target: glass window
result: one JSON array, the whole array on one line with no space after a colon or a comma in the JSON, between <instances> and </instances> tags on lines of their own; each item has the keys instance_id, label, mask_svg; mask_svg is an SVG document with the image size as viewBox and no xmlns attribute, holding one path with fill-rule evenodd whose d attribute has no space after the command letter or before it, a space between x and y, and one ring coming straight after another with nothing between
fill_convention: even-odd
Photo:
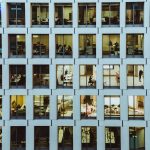
<instances>
[{"instance_id":1,"label":"glass window","mask_svg":"<svg viewBox=\"0 0 150 150\"><path fill-rule=\"evenodd\" d=\"M33 97L34 111L34 119L48 119L49 118L50 108L50 103L49 96L43 95L37 95Z\"/></svg>"},{"instance_id":2,"label":"glass window","mask_svg":"<svg viewBox=\"0 0 150 150\"><path fill-rule=\"evenodd\" d=\"M73 150L73 127L71 126L59 126L58 129L58 150Z\"/></svg>"},{"instance_id":3,"label":"glass window","mask_svg":"<svg viewBox=\"0 0 150 150\"><path fill-rule=\"evenodd\" d=\"M0 33L0 59L2 56L2 35Z\"/></svg>"},{"instance_id":4,"label":"glass window","mask_svg":"<svg viewBox=\"0 0 150 150\"><path fill-rule=\"evenodd\" d=\"M84 96L80 96L80 107L81 115L81 119L96 119L96 115L97 117L96 112L96 105L97 107L96 102L96 96L88 95Z\"/></svg>"},{"instance_id":5,"label":"glass window","mask_svg":"<svg viewBox=\"0 0 150 150\"><path fill-rule=\"evenodd\" d=\"M40 57L44 58L48 58L49 56L49 35L43 34L37 34L39 35L34 34L33 36L32 34L32 53L34 58L40 58Z\"/></svg>"},{"instance_id":6,"label":"glass window","mask_svg":"<svg viewBox=\"0 0 150 150\"><path fill-rule=\"evenodd\" d=\"M33 65L33 88L49 88L49 65Z\"/></svg>"},{"instance_id":7,"label":"glass window","mask_svg":"<svg viewBox=\"0 0 150 150\"><path fill-rule=\"evenodd\" d=\"M62 26L60 27L65 26L70 26L71 28L72 24L72 4L68 4L64 3L66 4L55 4L55 25L58 26Z\"/></svg>"},{"instance_id":8,"label":"glass window","mask_svg":"<svg viewBox=\"0 0 150 150\"><path fill-rule=\"evenodd\" d=\"M25 96L19 95L12 95L14 96L10 96L10 107L11 105L10 111L10 115L11 119L25 119L26 117L26 101Z\"/></svg>"},{"instance_id":9,"label":"glass window","mask_svg":"<svg viewBox=\"0 0 150 150\"><path fill-rule=\"evenodd\" d=\"M9 67L10 81L10 88L25 88L26 86L26 72L25 74L26 70L25 65L10 65Z\"/></svg>"},{"instance_id":10,"label":"glass window","mask_svg":"<svg viewBox=\"0 0 150 150\"><path fill-rule=\"evenodd\" d=\"M0 119L2 119L2 96L0 94ZM0 133L1 133L1 132L0 131Z\"/></svg>"},{"instance_id":11,"label":"glass window","mask_svg":"<svg viewBox=\"0 0 150 150\"><path fill-rule=\"evenodd\" d=\"M57 112L58 111L57 113L58 119L72 119L73 117L73 96L63 95L65 96L58 96L57 99L57 110L58 108Z\"/></svg>"},{"instance_id":12,"label":"glass window","mask_svg":"<svg viewBox=\"0 0 150 150\"><path fill-rule=\"evenodd\" d=\"M0 88L2 88L2 65L0 65Z\"/></svg>"},{"instance_id":13,"label":"glass window","mask_svg":"<svg viewBox=\"0 0 150 150\"><path fill-rule=\"evenodd\" d=\"M10 34L9 37L9 56L12 57L16 57L14 58L19 57L25 57L25 35L17 34Z\"/></svg>"},{"instance_id":14,"label":"glass window","mask_svg":"<svg viewBox=\"0 0 150 150\"><path fill-rule=\"evenodd\" d=\"M143 127L129 127L129 149L132 150L145 150L145 128Z\"/></svg>"},{"instance_id":15,"label":"glass window","mask_svg":"<svg viewBox=\"0 0 150 150\"><path fill-rule=\"evenodd\" d=\"M118 34L106 34L102 35L102 45L103 57L107 57L111 58L110 57L114 58L118 58L120 55L120 35Z\"/></svg>"},{"instance_id":16,"label":"glass window","mask_svg":"<svg viewBox=\"0 0 150 150\"><path fill-rule=\"evenodd\" d=\"M0 127L0 150L2 150L2 127ZM3 135L3 137L4 137L4 136Z\"/></svg>"},{"instance_id":17,"label":"glass window","mask_svg":"<svg viewBox=\"0 0 150 150\"><path fill-rule=\"evenodd\" d=\"M144 24L144 3L142 2L127 2L126 5L126 25L129 26L143 26Z\"/></svg>"},{"instance_id":18,"label":"glass window","mask_svg":"<svg viewBox=\"0 0 150 150\"><path fill-rule=\"evenodd\" d=\"M102 15L101 22L102 20L102 25L107 26L119 26L120 22L120 3L102 3Z\"/></svg>"},{"instance_id":19,"label":"glass window","mask_svg":"<svg viewBox=\"0 0 150 150\"><path fill-rule=\"evenodd\" d=\"M127 84L128 88L144 88L144 65L127 65Z\"/></svg>"},{"instance_id":20,"label":"glass window","mask_svg":"<svg viewBox=\"0 0 150 150\"><path fill-rule=\"evenodd\" d=\"M82 57L90 57L95 58L96 56L96 35L92 34L88 34L82 35L83 34L79 35L79 56Z\"/></svg>"},{"instance_id":21,"label":"glass window","mask_svg":"<svg viewBox=\"0 0 150 150\"><path fill-rule=\"evenodd\" d=\"M79 7L78 10L79 8L78 18L78 22L79 26L94 26L95 28L96 24L96 4L90 3L79 3Z\"/></svg>"},{"instance_id":22,"label":"glass window","mask_svg":"<svg viewBox=\"0 0 150 150\"><path fill-rule=\"evenodd\" d=\"M71 65L57 65L56 68L57 79L56 80L57 86L58 88L61 87L59 88L64 87L70 87L70 89L73 85L73 66Z\"/></svg>"},{"instance_id":23,"label":"glass window","mask_svg":"<svg viewBox=\"0 0 150 150\"><path fill-rule=\"evenodd\" d=\"M97 150L97 131L96 127L92 126L85 126L83 127L82 125L81 130L81 149L84 150Z\"/></svg>"},{"instance_id":24,"label":"glass window","mask_svg":"<svg viewBox=\"0 0 150 150\"><path fill-rule=\"evenodd\" d=\"M104 96L104 118L107 119L120 119L120 96Z\"/></svg>"},{"instance_id":25,"label":"glass window","mask_svg":"<svg viewBox=\"0 0 150 150\"><path fill-rule=\"evenodd\" d=\"M26 148L26 127L24 126L12 126L10 127L11 129L11 136L10 149L13 150L25 150Z\"/></svg>"},{"instance_id":26,"label":"glass window","mask_svg":"<svg viewBox=\"0 0 150 150\"><path fill-rule=\"evenodd\" d=\"M121 150L121 134L120 127L105 127L105 146L106 150Z\"/></svg>"},{"instance_id":27,"label":"glass window","mask_svg":"<svg viewBox=\"0 0 150 150\"><path fill-rule=\"evenodd\" d=\"M71 58L72 56L72 48L73 44L72 43L72 39L73 39L71 34L61 34L63 35L58 34L55 36L56 44L55 50L56 52L56 57L60 58L64 57L67 58Z\"/></svg>"},{"instance_id":28,"label":"glass window","mask_svg":"<svg viewBox=\"0 0 150 150\"><path fill-rule=\"evenodd\" d=\"M49 8L47 3L33 3L31 4L32 10L31 9L32 13L32 25L35 26L42 26L40 25L47 27L48 27L49 23Z\"/></svg>"},{"instance_id":29,"label":"glass window","mask_svg":"<svg viewBox=\"0 0 150 150\"><path fill-rule=\"evenodd\" d=\"M85 88L96 88L96 65L80 65L80 87Z\"/></svg>"},{"instance_id":30,"label":"glass window","mask_svg":"<svg viewBox=\"0 0 150 150\"><path fill-rule=\"evenodd\" d=\"M24 26L25 24L25 4L23 3L8 3L8 25L17 26Z\"/></svg>"},{"instance_id":31,"label":"glass window","mask_svg":"<svg viewBox=\"0 0 150 150\"><path fill-rule=\"evenodd\" d=\"M120 88L120 66L118 65L103 65L103 87L106 88Z\"/></svg>"},{"instance_id":32,"label":"glass window","mask_svg":"<svg viewBox=\"0 0 150 150\"><path fill-rule=\"evenodd\" d=\"M143 57L144 47L144 34L127 34L126 39L126 51L127 57Z\"/></svg>"},{"instance_id":33,"label":"glass window","mask_svg":"<svg viewBox=\"0 0 150 150\"><path fill-rule=\"evenodd\" d=\"M35 126L34 129L34 150L48 150L49 148L49 143L50 145L49 140L50 142L49 136L50 132L49 134L49 127L47 126Z\"/></svg>"},{"instance_id":34,"label":"glass window","mask_svg":"<svg viewBox=\"0 0 150 150\"><path fill-rule=\"evenodd\" d=\"M128 117L129 119L138 120L143 120L144 118L144 96L128 96Z\"/></svg>"}]
</instances>

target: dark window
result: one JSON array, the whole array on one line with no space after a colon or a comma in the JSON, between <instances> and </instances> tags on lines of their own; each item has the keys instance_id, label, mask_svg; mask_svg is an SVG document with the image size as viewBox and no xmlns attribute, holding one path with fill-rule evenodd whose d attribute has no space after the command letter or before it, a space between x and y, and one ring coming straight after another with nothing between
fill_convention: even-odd
<instances>
[{"instance_id":1,"label":"dark window","mask_svg":"<svg viewBox=\"0 0 150 150\"><path fill-rule=\"evenodd\" d=\"M79 57L88 57L95 58L96 56L96 35L90 34L81 35L83 34L79 35Z\"/></svg>"},{"instance_id":2,"label":"dark window","mask_svg":"<svg viewBox=\"0 0 150 150\"><path fill-rule=\"evenodd\" d=\"M82 150L97 150L97 131L96 127L92 126L88 126L84 127L81 127L81 146Z\"/></svg>"},{"instance_id":3,"label":"dark window","mask_svg":"<svg viewBox=\"0 0 150 150\"><path fill-rule=\"evenodd\" d=\"M56 57L61 58L63 57L68 58L72 57L72 45L73 47L72 40L72 35L68 34L69 35L65 34L61 35L59 34L58 36L57 34L55 38L56 42L56 48L55 46L56 53Z\"/></svg>"},{"instance_id":4,"label":"dark window","mask_svg":"<svg viewBox=\"0 0 150 150\"><path fill-rule=\"evenodd\" d=\"M144 24L144 3L142 2L127 2L126 5L126 25L129 26L143 26Z\"/></svg>"},{"instance_id":5,"label":"dark window","mask_svg":"<svg viewBox=\"0 0 150 150\"><path fill-rule=\"evenodd\" d=\"M105 130L105 146L106 150L121 150L121 142L120 137L121 139L121 134L120 127L106 127Z\"/></svg>"},{"instance_id":6,"label":"dark window","mask_svg":"<svg viewBox=\"0 0 150 150\"><path fill-rule=\"evenodd\" d=\"M12 126L11 129L11 142L10 149L13 150L25 150L26 148L26 127L22 126Z\"/></svg>"},{"instance_id":7,"label":"dark window","mask_svg":"<svg viewBox=\"0 0 150 150\"><path fill-rule=\"evenodd\" d=\"M130 88L139 88L141 89L142 88L143 90L144 86L144 65L127 65L127 87Z\"/></svg>"},{"instance_id":8,"label":"dark window","mask_svg":"<svg viewBox=\"0 0 150 150\"><path fill-rule=\"evenodd\" d=\"M96 88L96 65L80 65L80 87L83 88Z\"/></svg>"},{"instance_id":9,"label":"dark window","mask_svg":"<svg viewBox=\"0 0 150 150\"><path fill-rule=\"evenodd\" d=\"M47 126L35 126L34 129L34 150L49 150L49 140L50 142L49 137L49 133L50 135L49 131L49 127Z\"/></svg>"},{"instance_id":10,"label":"dark window","mask_svg":"<svg viewBox=\"0 0 150 150\"><path fill-rule=\"evenodd\" d=\"M138 120L144 120L144 96L128 96L128 117L129 119Z\"/></svg>"},{"instance_id":11,"label":"dark window","mask_svg":"<svg viewBox=\"0 0 150 150\"><path fill-rule=\"evenodd\" d=\"M80 107L81 115L81 119L96 119L96 115L97 117L96 112L96 105L97 107L96 100L96 96L87 95L85 96L80 96Z\"/></svg>"},{"instance_id":12,"label":"dark window","mask_svg":"<svg viewBox=\"0 0 150 150\"><path fill-rule=\"evenodd\" d=\"M106 88L120 88L120 66L118 65L103 65L103 87Z\"/></svg>"},{"instance_id":13,"label":"dark window","mask_svg":"<svg viewBox=\"0 0 150 150\"><path fill-rule=\"evenodd\" d=\"M8 3L8 24L14 26L24 26L25 24L25 4L21 3Z\"/></svg>"},{"instance_id":14,"label":"dark window","mask_svg":"<svg viewBox=\"0 0 150 150\"><path fill-rule=\"evenodd\" d=\"M126 39L126 51L127 57L133 57L131 58L136 57L143 57L144 49L144 34L127 34Z\"/></svg>"},{"instance_id":15,"label":"dark window","mask_svg":"<svg viewBox=\"0 0 150 150\"><path fill-rule=\"evenodd\" d=\"M102 3L102 19L101 17L102 21L102 25L105 26L119 26L120 22L120 3Z\"/></svg>"},{"instance_id":16,"label":"dark window","mask_svg":"<svg viewBox=\"0 0 150 150\"><path fill-rule=\"evenodd\" d=\"M33 57L38 58L42 57L44 58L48 58L49 56L49 35L37 34L39 35L32 35L32 49Z\"/></svg>"},{"instance_id":17,"label":"dark window","mask_svg":"<svg viewBox=\"0 0 150 150\"><path fill-rule=\"evenodd\" d=\"M37 119L48 119L49 117L50 107L49 103L50 104L49 96L44 96L46 95L42 96L44 95L40 95L38 96L34 96L33 102L34 106L34 118Z\"/></svg>"},{"instance_id":18,"label":"dark window","mask_svg":"<svg viewBox=\"0 0 150 150\"><path fill-rule=\"evenodd\" d=\"M143 127L129 127L129 149L132 150L145 150L145 128Z\"/></svg>"},{"instance_id":19,"label":"dark window","mask_svg":"<svg viewBox=\"0 0 150 150\"><path fill-rule=\"evenodd\" d=\"M57 113L58 119L72 119L73 117L73 96L63 95L65 96L59 96L57 97L58 101L57 99L57 104L58 112Z\"/></svg>"},{"instance_id":20,"label":"dark window","mask_svg":"<svg viewBox=\"0 0 150 150\"><path fill-rule=\"evenodd\" d=\"M110 59L110 57L114 58L118 58L120 55L120 35L118 34L106 34L102 35L102 45L103 57L107 57L105 58L109 57Z\"/></svg>"},{"instance_id":21,"label":"dark window","mask_svg":"<svg viewBox=\"0 0 150 150\"><path fill-rule=\"evenodd\" d=\"M107 119L120 119L120 96L104 96L104 118Z\"/></svg>"},{"instance_id":22,"label":"dark window","mask_svg":"<svg viewBox=\"0 0 150 150\"><path fill-rule=\"evenodd\" d=\"M58 129L58 150L73 150L73 127L71 126L59 126Z\"/></svg>"},{"instance_id":23,"label":"dark window","mask_svg":"<svg viewBox=\"0 0 150 150\"><path fill-rule=\"evenodd\" d=\"M58 26L62 26L60 27L64 26L71 27L72 25L72 4L68 4L64 3L66 4L55 4L55 25Z\"/></svg>"},{"instance_id":24,"label":"dark window","mask_svg":"<svg viewBox=\"0 0 150 150\"><path fill-rule=\"evenodd\" d=\"M65 87L72 88L73 82L73 66L71 65L57 65L56 67L57 71L56 69L57 78L56 81L58 89L59 88L64 88Z\"/></svg>"},{"instance_id":25,"label":"dark window","mask_svg":"<svg viewBox=\"0 0 150 150\"><path fill-rule=\"evenodd\" d=\"M49 88L49 65L33 65L33 88Z\"/></svg>"},{"instance_id":26,"label":"dark window","mask_svg":"<svg viewBox=\"0 0 150 150\"><path fill-rule=\"evenodd\" d=\"M31 4L32 8L32 25L35 26L41 26L42 24L42 28L43 26L48 27L49 23L49 8L47 3L33 3Z\"/></svg>"},{"instance_id":27,"label":"dark window","mask_svg":"<svg viewBox=\"0 0 150 150\"><path fill-rule=\"evenodd\" d=\"M19 95L12 95L14 96L10 96L10 115L11 119L25 119L26 117L26 101L25 96Z\"/></svg>"},{"instance_id":28,"label":"dark window","mask_svg":"<svg viewBox=\"0 0 150 150\"><path fill-rule=\"evenodd\" d=\"M79 26L94 26L95 28L96 24L96 4L88 3L89 4L85 3L80 3L79 6L78 21Z\"/></svg>"},{"instance_id":29,"label":"dark window","mask_svg":"<svg viewBox=\"0 0 150 150\"><path fill-rule=\"evenodd\" d=\"M14 58L19 57L25 57L25 35L16 34L18 35L14 34L10 34L12 35L9 35L9 56L12 57L16 57Z\"/></svg>"},{"instance_id":30,"label":"dark window","mask_svg":"<svg viewBox=\"0 0 150 150\"><path fill-rule=\"evenodd\" d=\"M10 88L25 88L26 86L26 76L25 71L26 73L25 65L10 65L9 69L10 77Z\"/></svg>"}]
</instances>

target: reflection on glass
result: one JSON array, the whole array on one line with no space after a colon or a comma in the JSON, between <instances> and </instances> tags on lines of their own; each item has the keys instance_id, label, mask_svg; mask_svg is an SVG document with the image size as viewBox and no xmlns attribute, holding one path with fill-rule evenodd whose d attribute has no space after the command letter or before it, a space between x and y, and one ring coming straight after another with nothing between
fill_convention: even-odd
<instances>
[{"instance_id":1,"label":"reflection on glass","mask_svg":"<svg viewBox=\"0 0 150 150\"><path fill-rule=\"evenodd\" d=\"M119 57L120 55L120 35L118 34L104 34L102 37L102 45L103 57Z\"/></svg>"},{"instance_id":2,"label":"reflection on glass","mask_svg":"<svg viewBox=\"0 0 150 150\"><path fill-rule=\"evenodd\" d=\"M145 128L143 127L129 127L129 149L132 150L145 150Z\"/></svg>"},{"instance_id":3,"label":"reflection on glass","mask_svg":"<svg viewBox=\"0 0 150 150\"><path fill-rule=\"evenodd\" d=\"M8 3L8 24L14 26L24 26L25 24L25 4L23 3Z\"/></svg>"},{"instance_id":4,"label":"reflection on glass","mask_svg":"<svg viewBox=\"0 0 150 150\"><path fill-rule=\"evenodd\" d=\"M82 35L83 34L79 35L79 53L80 57L94 57L95 59L96 53L96 35L92 34L86 34Z\"/></svg>"},{"instance_id":5,"label":"reflection on glass","mask_svg":"<svg viewBox=\"0 0 150 150\"><path fill-rule=\"evenodd\" d=\"M96 127L92 126L88 126L84 127L81 127L81 146L82 150L97 150L97 131Z\"/></svg>"},{"instance_id":6,"label":"reflection on glass","mask_svg":"<svg viewBox=\"0 0 150 150\"><path fill-rule=\"evenodd\" d=\"M66 4L55 4L55 25L56 25L59 26L57 25L64 26L72 26L72 4L68 4L64 3Z\"/></svg>"},{"instance_id":7,"label":"reflection on glass","mask_svg":"<svg viewBox=\"0 0 150 150\"><path fill-rule=\"evenodd\" d=\"M106 150L121 150L121 143L120 139L121 135L120 127L105 127L105 144Z\"/></svg>"},{"instance_id":8,"label":"reflection on glass","mask_svg":"<svg viewBox=\"0 0 150 150\"><path fill-rule=\"evenodd\" d=\"M14 58L19 57L25 57L25 35L17 34L10 34L9 37L9 53L10 57L16 57Z\"/></svg>"},{"instance_id":9,"label":"reflection on glass","mask_svg":"<svg viewBox=\"0 0 150 150\"><path fill-rule=\"evenodd\" d=\"M58 129L58 150L73 150L73 127L71 126L59 126Z\"/></svg>"},{"instance_id":10,"label":"reflection on glass","mask_svg":"<svg viewBox=\"0 0 150 150\"><path fill-rule=\"evenodd\" d=\"M24 126L12 126L10 127L11 129L11 136L10 149L13 150L25 150L26 148L26 127Z\"/></svg>"},{"instance_id":11,"label":"reflection on glass","mask_svg":"<svg viewBox=\"0 0 150 150\"><path fill-rule=\"evenodd\" d=\"M0 59L2 56L2 35L0 33Z\"/></svg>"},{"instance_id":12,"label":"reflection on glass","mask_svg":"<svg viewBox=\"0 0 150 150\"><path fill-rule=\"evenodd\" d=\"M79 18L78 23L79 25L90 26L96 26L96 4L88 3L89 4L85 3L81 3L80 2L79 7L78 20Z\"/></svg>"},{"instance_id":13,"label":"reflection on glass","mask_svg":"<svg viewBox=\"0 0 150 150\"><path fill-rule=\"evenodd\" d=\"M36 34L32 35L32 49L33 57L40 58L38 57L42 57L46 58L44 57L49 57L49 35L40 34L36 35L34 35Z\"/></svg>"},{"instance_id":14,"label":"reflection on glass","mask_svg":"<svg viewBox=\"0 0 150 150\"><path fill-rule=\"evenodd\" d=\"M101 17L102 21L102 25L112 26L116 25L114 26L119 26L120 22L120 4L118 3L102 3L102 19Z\"/></svg>"},{"instance_id":15,"label":"reflection on glass","mask_svg":"<svg viewBox=\"0 0 150 150\"><path fill-rule=\"evenodd\" d=\"M49 104L50 104L49 100L49 96L41 95L37 95L39 96L35 96L33 97L34 111L34 118L37 119L48 119L49 117L50 108Z\"/></svg>"},{"instance_id":16,"label":"reflection on glass","mask_svg":"<svg viewBox=\"0 0 150 150\"><path fill-rule=\"evenodd\" d=\"M96 65L80 65L80 87L85 88L95 88L96 86Z\"/></svg>"},{"instance_id":17,"label":"reflection on glass","mask_svg":"<svg viewBox=\"0 0 150 150\"><path fill-rule=\"evenodd\" d=\"M57 87L61 87L59 88L64 87L72 87L73 83L73 66L71 65L57 65L56 68L57 80L56 78Z\"/></svg>"},{"instance_id":18,"label":"reflection on glass","mask_svg":"<svg viewBox=\"0 0 150 150\"><path fill-rule=\"evenodd\" d=\"M10 65L9 69L10 77L10 88L25 88L26 86L26 73L25 75L26 70L25 65Z\"/></svg>"},{"instance_id":19,"label":"reflection on glass","mask_svg":"<svg viewBox=\"0 0 150 150\"><path fill-rule=\"evenodd\" d=\"M59 119L66 119L64 118L72 119L73 117L73 96L63 95L65 96L58 96L57 104L58 114L57 112L58 118Z\"/></svg>"},{"instance_id":20,"label":"reflection on glass","mask_svg":"<svg viewBox=\"0 0 150 150\"><path fill-rule=\"evenodd\" d=\"M44 26L48 26L49 24L49 8L47 3L33 3L31 4L32 8L32 25L41 26L41 25Z\"/></svg>"},{"instance_id":21,"label":"reflection on glass","mask_svg":"<svg viewBox=\"0 0 150 150\"><path fill-rule=\"evenodd\" d=\"M126 47L127 57L141 57L143 56L144 46L144 34L127 34L126 41Z\"/></svg>"},{"instance_id":22,"label":"reflection on glass","mask_svg":"<svg viewBox=\"0 0 150 150\"><path fill-rule=\"evenodd\" d=\"M10 117L13 119L25 119L26 117L26 101L25 96L19 95L12 95L14 96L10 96L10 106L11 104Z\"/></svg>"},{"instance_id":23,"label":"reflection on glass","mask_svg":"<svg viewBox=\"0 0 150 150\"><path fill-rule=\"evenodd\" d=\"M96 115L97 117L96 112L96 96L93 96L87 95L85 96L80 96L80 105L81 115L81 119L96 119Z\"/></svg>"},{"instance_id":24,"label":"reflection on glass","mask_svg":"<svg viewBox=\"0 0 150 150\"><path fill-rule=\"evenodd\" d=\"M2 119L2 96L0 94L0 119Z\"/></svg>"},{"instance_id":25,"label":"reflection on glass","mask_svg":"<svg viewBox=\"0 0 150 150\"><path fill-rule=\"evenodd\" d=\"M59 34L55 36L56 44L56 57L66 57L64 58L69 57L69 58L72 57L72 45L73 47L72 42L72 35L68 34L63 34L61 35Z\"/></svg>"},{"instance_id":26,"label":"reflection on glass","mask_svg":"<svg viewBox=\"0 0 150 150\"><path fill-rule=\"evenodd\" d=\"M104 88L119 88L120 86L120 66L118 65L103 65L103 81L104 79L103 84Z\"/></svg>"},{"instance_id":27,"label":"reflection on glass","mask_svg":"<svg viewBox=\"0 0 150 150\"><path fill-rule=\"evenodd\" d=\"M33 87L36 88L49 88L49 65L33 65Z\"/></svg>"},{"instance_id":28,"label":"reflection on glass","mask_svg":"<svg viewBox=\"0 0 150 150\"><path fill-rule=\"evenodd\" d=\"M2 65L0 65L0 88L2 88Z\"/></svg>"},{"instance_id":29,"label":"reflection on glass","mask_svg":"<svg viewBox=\"0 0 150 150\"><path fill-rule=\"evenodd\" d=\"M128 96L128 115L129 119L135 119L133 120L138 119L139 120L140 119L144 119L144 96Z\"/></svg>"},{"instance_id":30,"label":"reflection on glass","mask_svg":"<svg viewBox=\"0 0 150 150\"><path fill-rule=\"evenodd\" d=\"M127 2L126 5L126 25L131 26L129 25L136 26L143 26L144 20L144 3L142 2Z\"/></svg>"},{"instance_id":31,"label":"reflection on glass","mask_svg":"<svg viewBox=\"0 0 150 150\"><path fill-rule=\"evenodd\" d=\"M50 142L49 136L50 132L49 134L49 127L47 126L35 126L34 129L34 150L48 150L49 148L49 140Z\"/></svg>"},{"instance_id":32,"label":"reflection on glass","mask_svg":"<svg viewBox=\"0 0 150 150\"><path fill-rule=\"evenodd\" d=\"M144 88L144 65L127 65L127 84L128 88Z\"/></svg>"},{"instance_id":33,"label":"reflection on glass","mask_svg":"<svg viewBox=\"0 0 150 150\"><path fill-rule=\"evenodd\" d=\"M104 96L104 118L107 119L120 119L120 96Z\"/></svg>"}]
</instances>

